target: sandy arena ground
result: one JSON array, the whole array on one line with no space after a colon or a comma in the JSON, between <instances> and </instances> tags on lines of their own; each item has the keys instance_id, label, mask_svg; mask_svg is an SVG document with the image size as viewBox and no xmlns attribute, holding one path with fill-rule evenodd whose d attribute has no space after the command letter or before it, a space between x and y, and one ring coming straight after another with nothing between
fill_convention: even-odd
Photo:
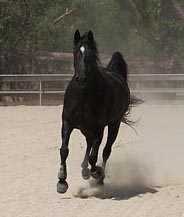
<instances>
[{"instance_id":1,"label":"sandy arena ground","mask_svg":"<svg viewBox=\"0 0 184 217\"><path fill-rule=\"evenodd\" d=\"M0 114L0 217L96 217L94 216L106 217L184 217L184 124L184 105L158 105L144 104L133 110L132 117L135 121L139 119L139 125L136 126L137 134L129 127L122 125L111 156L108 165L106 176L105 186L101 188L96 187L89 182L82 179L80 165L84 155L85 147L85 141L82 135L77 131L73 132L70 142L70 154L68 160L68 177L69 189L66 194L61 195L56 192L56 185L60 159L59 157L60 137L61 106L53 107L0 107Z\"/></svg>"}]
</instances>

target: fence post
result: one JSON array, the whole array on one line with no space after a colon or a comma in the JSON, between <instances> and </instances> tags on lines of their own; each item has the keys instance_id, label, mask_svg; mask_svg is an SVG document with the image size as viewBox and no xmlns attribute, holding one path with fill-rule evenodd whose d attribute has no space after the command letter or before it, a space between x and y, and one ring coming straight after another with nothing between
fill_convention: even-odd
<instances>
[{"instance_id":1,"label":"fence post","mask_svg":"<svg viewBox=\"0 0 184 217\"><path fill-rule=\"evenodd\" d=\"M39 106L42 106L42 82L39 76Z\"/></svg>"}]
</instances>

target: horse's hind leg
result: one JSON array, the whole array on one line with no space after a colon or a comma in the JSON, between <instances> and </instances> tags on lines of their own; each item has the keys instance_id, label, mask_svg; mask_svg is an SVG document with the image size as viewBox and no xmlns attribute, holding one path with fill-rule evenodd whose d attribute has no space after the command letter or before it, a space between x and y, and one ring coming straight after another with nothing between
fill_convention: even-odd
<instances>
[{"instance_id":1,"label":"horse's hind leg","mask_svg":"<svg viewBox=\"0 0 184 217\"><path fill-rule=\"evenodd\" d=\"M112 148L112 146L117 137L117 136L119 129L119 128L121 121L119 121L113 124L108 126L108 135L106 144L103 151L103 160L102 167L104 171L104 179L105 177L105 171L106 163L108 159L110 156Z\"/></svg>"},{"instance_id":2,"label":"horse's hind leg","mask_svg":"<svg viewBox=\"0 0 184 217\"><path fill-rule=\"evenodd\" d=\"M63 121L62 126L62 145L60 150L61 162L60 170L58 174L59 183L58 181L57 186L57 192L60 193L65 193L67 191L68 187L68 185L66 181L65 181L67 177L66 160L68 156L69 151L68 147L70 135L72 131L72 129L70 125L65 121Z\"/></svg>"},{"instance_id":3,"label":"horse's hind leg","mask_svg":"<svg viewBox=\"0 0 184 217\"><path fill-rule=\"evenodd\" d=\"M87 146L85 156L83 161L81 165L82 169L82 177L86 180L88 180L89 179L91 174L89 168L88 169L89 156L93 143L93 141L91 137L87 136L86 135Z\"/></svg>"},{"instance_id":4,"label":"horse's hind leg","mask_svg":"<svg viewBox=\"0 0 184 217\"><path fill-rule=\"evenodd\" d=\"M100 146L103 136L103 134L104 128L99 130L98 131L98 132L96 136L95 136L93 140L93 144L92 149L89 156L89 162L91 166L91 176L96 179L101 179L99 178L103 175L103 171L101 167L97 166L96 165L98 157L99 146Z\"/></svg>"}]
</instances>

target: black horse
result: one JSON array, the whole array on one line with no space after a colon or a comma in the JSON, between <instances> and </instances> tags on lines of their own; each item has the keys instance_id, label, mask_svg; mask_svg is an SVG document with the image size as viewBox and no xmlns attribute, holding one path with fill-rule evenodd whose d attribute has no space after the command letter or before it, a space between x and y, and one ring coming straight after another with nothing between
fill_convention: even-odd
<instances>
[{"instance_id":1,"label":"black horse","mask_svg":"<svg viewBox=\"0 0 184 217\"><path fill-rule=\"evenodd\" d=\"M69 151L68 147L70 135L73 129L75 128L79 129L86 138L87 146L84 159L81 165L82 167L82 175L84 179L89 179L91 176L96 179L99 184L102 184L105 177L105 166L111 152L112 146L117 136L120 125L121 122L128 123L127 116L130 107L131 101L129 88L127 82L127 65L121 54L117 52L114 53L111 60L106 68L99 67L99 59L96 44L94 40L93 33L90 31L81 36L79 30L77 30L74 35L74 65L75 73L66 90L64 100L64 104L62 116L62 145L60 151L61 161L61 165L58 177L59 181L57 185L57 191L60 193L64 193L68 190L68 185L66 181L67 175L66 161ZM98 156L98 152L103 136L105 126L108 126L108 135L106 144L103 151L103 158L102 167L96 165ZM89 163L91 167L89 170ZM134 103L136 101L134 97Z\"/></svg>"}]
</instances>

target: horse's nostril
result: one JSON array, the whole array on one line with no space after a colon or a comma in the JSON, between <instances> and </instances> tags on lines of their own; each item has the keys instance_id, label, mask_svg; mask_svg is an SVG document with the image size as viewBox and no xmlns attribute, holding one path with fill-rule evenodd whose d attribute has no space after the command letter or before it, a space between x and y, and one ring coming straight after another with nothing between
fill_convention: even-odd
<instances>
[{"instance_id":1,"label":"horse's nostril","mask_svg":"<svg viewBox=\"0 0 184 217\"><path fill-rule=\"evenodd\" d=\"M85 81L87 80L85 76L83 79L83 82L87 82Z\"/></svg>"},{"instance_id":2,"label":"horse's nostril","mask_svg":"<svg viewBox=\"0 0 184 217\"><path fill-rule=\"evenodd\" d=\"M81 83L85 83L87 79L85 78L87 77L82 77L76 76L75 79L75 81Z\"/></svg>"}]
</instances>

